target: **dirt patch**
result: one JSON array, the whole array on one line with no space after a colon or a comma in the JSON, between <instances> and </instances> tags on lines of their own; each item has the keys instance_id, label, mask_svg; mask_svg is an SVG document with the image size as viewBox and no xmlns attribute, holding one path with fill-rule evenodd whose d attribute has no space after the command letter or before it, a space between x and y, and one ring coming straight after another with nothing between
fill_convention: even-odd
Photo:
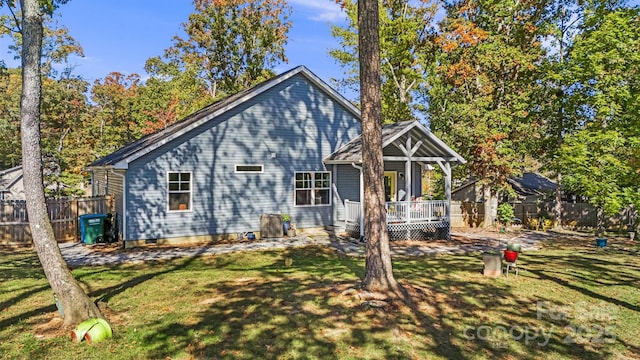
<instances>
[{"instance_id":1,"label":"dirt patch","mask_svg":"<svg viewBox=\"0 0 640 360\"><path fill-rule=\"evenodd\" d=\"M68 335L68 334L71 329L68 327L64 326L64 319L58 316L54 316L46 323L35 326L34 331L34 336L38 339L49 339Z\"/></svg>"}]
</instances>

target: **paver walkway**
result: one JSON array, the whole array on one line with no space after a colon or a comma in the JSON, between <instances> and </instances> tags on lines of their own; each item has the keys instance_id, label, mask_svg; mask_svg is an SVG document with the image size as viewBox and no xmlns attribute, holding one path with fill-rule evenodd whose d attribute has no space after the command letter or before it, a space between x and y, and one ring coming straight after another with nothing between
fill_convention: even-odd
<instances>
[{"instance_id":1,"label":"paver walkway","mask_svg":"<svg viewBox=\"0 0 640 360\"><path fill-rule=\"evenodd\" d=\"M266 239L253 242L187 247L148 247L125 250L99 251L101 246L114 246L112 245L95 245L89 246L78 243L61 243L60 246L63 256L69 265L73 267L95 265L113 265L127 263L164 260L186 257L221 254L243 251L278 249L314 245L329 246L350 256L364 256L365 248L364 243L359 242L354 239L331 235L324 233L316 234L303 234L290 238ZM538 243L551 235L537 232L527 232L508 239L499 239L493 236L476 234L462 234L452 233L453 236L459 235L475 241L465 244L450 245L444 244L433 245L393 246L391 248L392 256L419 256L431 254L446 254L478 252L490 249L503 249L508 241L516 241L521 244L523 250L534 250L538 248Z\"/></svg>"}]
</instances>

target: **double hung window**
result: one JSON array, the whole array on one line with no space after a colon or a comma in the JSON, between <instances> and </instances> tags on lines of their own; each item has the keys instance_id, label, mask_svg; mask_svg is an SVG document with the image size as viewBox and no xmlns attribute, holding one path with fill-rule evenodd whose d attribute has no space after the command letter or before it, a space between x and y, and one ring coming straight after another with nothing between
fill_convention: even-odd
<instances>
[{"instance_id":1,"label":"double hung window","mask_svg":"<svg viewBox=\"0 0 640 360\"><path fill-rule=\"evenodd\" d=\"M193 175L189 172L168 172L168 205L169 211L186 211L191 210L192 191L191 180Z\"/></svg>"},{"instance_id":2,"label":"double hung window","mask_svg":"<svg viewBox=\"0 0 640 360\"><path fill-rule=\"evenodd\" d=\"M331 172L295 172L295 206L322 206L331 204L330 198L331 178Z\"/></svg>"}]
</instances>

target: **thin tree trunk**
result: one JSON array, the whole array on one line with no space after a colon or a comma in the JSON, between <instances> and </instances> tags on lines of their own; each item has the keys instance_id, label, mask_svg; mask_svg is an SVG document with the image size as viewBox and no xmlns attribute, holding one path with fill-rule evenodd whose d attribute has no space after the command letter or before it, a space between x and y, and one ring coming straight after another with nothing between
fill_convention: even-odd
<instances>
[{"instance_id":1,"label":"thin tree trunk","mask_svg":"<svg viewBox=\"0 0 640 360\"><path fill-rule=\"evenodd\" d=\"M381 127L382 119L379 36L378 0L359 0L358 5L359 47L362 116L363 158L364 206L366 246L366 273L363 282L364 288L371 291L388 291L397 289L397 283L393 275L389 243L389 237L386 225L385 194L383 181L384 167L382 148L382 134Z\"/></svg>"},{"instance_id":2,"label":"thin tree trunk","mask_svg":"<svg viewBox=\"0 0 640 360\"><path fill-rule=\"evenodd\" d=\"M483 228L489 228L494 226L494 220L497 216L497 196L492 190L489 184L483 184L484 213L484 217Z\"/></svg>"},{"instance_id":3,"label":"thin tree trunk","mask_svg":"<svg viewBox=\"0 0 640 360\"><path fill-rule=\"evenodd\" d=\"M562 196L562 190L560 185L562 181L562 175L558 173L557 178L557 186L555 190L554 216L555 220L553 226L556 229L562 227L562 215L563 211Z\"/></svg>"},{"instance_id":4,"label":"thin tree trunk","mask_svg":"<svg viewBox=\"0 0 640 360\"><path fill-rule=\"evenodd\" d=\"M40 143L40 119L41 75L40 66L43 30L41 12L38 0L21 0L22 18L22 76L23 86L21 100L21 129L22 137L23 177L30 228L35 248L45 274L64 311L64 325L76 324L90 317L101 317L100 311L74 279L59 249L49 218L45 200Z\"/></svg>"}]
</instances>

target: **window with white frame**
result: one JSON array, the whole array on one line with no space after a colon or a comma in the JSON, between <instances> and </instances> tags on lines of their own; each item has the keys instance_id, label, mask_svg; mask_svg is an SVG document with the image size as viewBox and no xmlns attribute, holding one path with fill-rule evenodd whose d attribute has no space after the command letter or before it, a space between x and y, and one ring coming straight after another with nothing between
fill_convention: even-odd
<instances>
[{"instance_id":1,"label":"window with white frame","mask_svg":"<svg viewBox=\"0 0 640 360\"><path fill-rule=\"evenodd\" d=\"M295 197L294 202L296 206L317 206L330 205L331 172L295 172Z\"/></svg>"},{"instance_id":2,"label":"window with white frame","mask_svg":"<svg viewBox=\"0 0 640 360\"><path fill-rule=\"evenodd\" d=\"M186 211L191 210L191 203L192 191L191 180L192 176L190 172L168 172L168 203L169 211Z\"/></svg>"}]
</instances>

